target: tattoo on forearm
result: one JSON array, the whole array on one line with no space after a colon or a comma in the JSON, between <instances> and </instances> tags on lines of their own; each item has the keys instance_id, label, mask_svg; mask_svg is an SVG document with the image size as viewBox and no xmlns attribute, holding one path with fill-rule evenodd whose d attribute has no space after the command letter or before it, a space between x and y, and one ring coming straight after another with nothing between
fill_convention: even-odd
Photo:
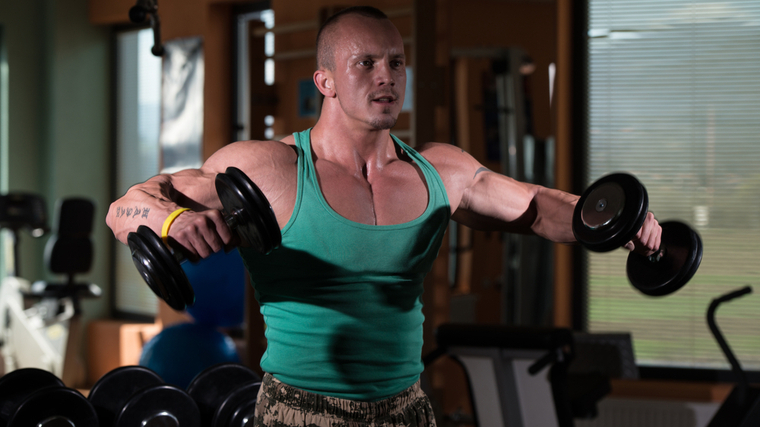
<instances>
[{"instance_id":1,"label":"tattoo on forearm","mask_svg":"<svg viewBox=\"0 0 760 427\"><path fill-rule=\"evenodd\" d=\"M488 168L484 167L480 167L475 173L473 177L474 180L476 176L482 172L490 172L490 170Z\"/></svg>"},{"instance_id":2,"label":"tattoo on forearm","mask_svg":"<svg viewBox=\"0 0 760 427\"><path fill-rule=\"evenodd\" d=\"M143 218L148 218L148 213L149 215L150 208L141 208L138 206L133 207L126 207L128 208L121 207L117 207L116 214L117 218L125 217L130 218L135 218L139 216Z\"/></svg>"}]
</instances>

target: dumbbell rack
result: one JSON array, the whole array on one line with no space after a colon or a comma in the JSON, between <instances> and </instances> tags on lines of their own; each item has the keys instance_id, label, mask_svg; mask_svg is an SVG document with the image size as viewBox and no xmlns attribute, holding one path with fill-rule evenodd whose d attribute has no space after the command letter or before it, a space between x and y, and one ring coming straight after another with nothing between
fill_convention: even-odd
<instances>
[{"instance_id":1,"label":"dumbbell rack","mask_svg":"<svg viewBox=\"0 0 760 427\"><path fill-rule=\"evenodd\" d=\"M50 372L34 368L19 369L0 377L0 427L50 426L105 427L164 426L203 427L228 427L246 425L253 418L260 381L259 376L248 368L238 364L225 363L210 367L199 373L186 390L164 382L159 375L147 368L139 366L126 366L117 368L107 373L96 382L86 398L79 391L69 388L57 377Z\"/></svg>"}]
</instances>

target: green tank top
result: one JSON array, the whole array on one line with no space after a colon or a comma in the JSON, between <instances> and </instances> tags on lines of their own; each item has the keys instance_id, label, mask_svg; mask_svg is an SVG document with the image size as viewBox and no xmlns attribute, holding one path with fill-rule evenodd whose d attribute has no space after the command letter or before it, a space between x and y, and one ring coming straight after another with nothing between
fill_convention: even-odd
<instances>
[{"instance_id":1,"label":"green tank top","mask_svg":"<svg viewBox=\"0 0 760 427\"><path fill-rule=\"evenodd\" d=\"M422 371L423 319L421 297L424 279L437 255L450 215L450 207L443 183L432 165L419 154L394 136L393 141L422 169L427 185L429 197L427 209L420 217L407 223L382 226L368 225L351 221L338 214L329 206L320 190L312 157L309 130L294 134L298 156L297 197L293 214L282 230L282 245L268 255L261 255L250 249L239 248L249 272L266 326L267 348L261 360L261 368L286 384L320 394L354 400L373 401L391 396L414 384Z\"/></svg>"}]
</instances>

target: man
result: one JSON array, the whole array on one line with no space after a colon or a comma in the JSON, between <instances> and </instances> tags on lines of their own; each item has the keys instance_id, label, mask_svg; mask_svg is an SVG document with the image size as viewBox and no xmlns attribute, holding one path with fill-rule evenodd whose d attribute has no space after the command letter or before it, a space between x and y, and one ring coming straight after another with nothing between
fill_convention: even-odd
<instances>
[{"instance_id":1,"label":"man","mask_svg":"<svg viewBox=\"0 0 760 427\"><path fill-rule=\"evenodd\" d=\"M272 206L284 238L280 248L265 256L241 247L267 326L268 348L260 364L267 373L258 400L256 425L378 425L436 425L427 399L420 390L422 323L421 303L422 281L436 256L449 218L476 229L534 233L556 242L574 242L570 221L577 197L563 192L518 182L486 169L468 154L452 145L429 143L415 151L390 135L403 103L406 79L403 41L396 27L375 8L361 7L341 11L326 22L318 34L318 67L313 81L324 97L320 119L312 129L292 135L281 141L249 141L230 144L211 156L200 169L158 176L132 188L112 205L106 221L121 242L142 223L158 232L167 227L169 240L192 258L204 257L238 243L219 212L221 205L214 188L214 177L231 165L240 168L262 189ZM629 248L649 254L660 246L660 228L651 213ZM148 218L117 216L121 206L147 208Z\"/></svg>"}]
</instances>

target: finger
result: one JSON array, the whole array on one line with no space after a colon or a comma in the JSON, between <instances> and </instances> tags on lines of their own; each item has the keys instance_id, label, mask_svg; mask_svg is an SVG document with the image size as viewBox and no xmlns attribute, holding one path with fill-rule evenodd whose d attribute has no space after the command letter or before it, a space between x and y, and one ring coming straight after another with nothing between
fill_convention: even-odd
<instances>
[{"instance_id":1,"label":"finger","mask_svg":"<svg viewBox=\"0 0 760 427\"><path fill-rule=\"evenodd\" d=\"M650 211L647 215L641 231L641 244L645 247L650 250L656 249L656 243L658 231L658 224L653 214Z\"/></svg>"},{"instance_id":2,"label":"finger","mask_svg":"<svg viewBox=\"0 0 760 427\"><path fill-rule=\"evenodd\" d=\"M215 230L215 223L203 213L198 213L194 212L188 214L180 221L179 219L174 223L169 231L169 236L173 238L179 246L179 248L188 260L195 262L201 258L206 258L215 252L214 247L218 250L222 247L221 239L217 234Z\"/></svg>"},{"instance_id":3,"label":"finger","mask_svg":"<svg viewBox=\"0 0 760 427\"><path fill-rule=\"evenodd\" d=\"M656 245L655 247L658 251L661 247L662 241L662 227L661 227L658 222L658 227L656 239Z\"/></svg>"},{"instance_id":4,"label":"finger","mask_svg":"<svg viewBox=\"0 0 760 427\"><path fill-rule=\"evenodd\" d=\"M655 227L649 222L642 231L641 246L648 251L652 251L655 249L653 244L655 240Z\"/></svg>"},{"instance_id":5,"label":"finger","mask_svg":"<svg viewBox=\"0 0 760 427\"><path fill-rule=\"evenodd\" d=\"M229 234L229 229L224 221L219 221L212 217L208 217L206 223L203 227L199 229L201 238L198 244L207 246L210 253L215 253L223 249L225 245L224 239L221 234Z\"/></svg>"},{"instance_id":6,"label":"finger","mask_svg":"<svg viewBox=\"0 0 760 427\"><path fill-rule=\"evenodd\" d=\"M648 247L654 252L659 250L661 242L661 235L662 229L659 223L656 219L653 214L649 213L651 214L651 222L649 236L648 241L647 239Z\"/></svg>"},{"instance_id":7,"label":"finger","mask_svg":"<svg viewBox=\"0 0 760 427\"><path fill-rule=\"evenodd\" d=\"M213 210L208 213L209 218L213 221L216 234L221 240L219 250L224 247L234 245L238 239L238 235L230 228L221 212L217 210Z\"/></svg>"},{"instance_id":8,"label":"finger","mask_svg":"<svg viewBox=\"0 0 760 427\"><path fill-rule=\"evenodd\" d=\"M635 249L635 245L633 241L628 241L623 247L628 250L631 251L632 251Z\"/></svg>"}]
</instances>

